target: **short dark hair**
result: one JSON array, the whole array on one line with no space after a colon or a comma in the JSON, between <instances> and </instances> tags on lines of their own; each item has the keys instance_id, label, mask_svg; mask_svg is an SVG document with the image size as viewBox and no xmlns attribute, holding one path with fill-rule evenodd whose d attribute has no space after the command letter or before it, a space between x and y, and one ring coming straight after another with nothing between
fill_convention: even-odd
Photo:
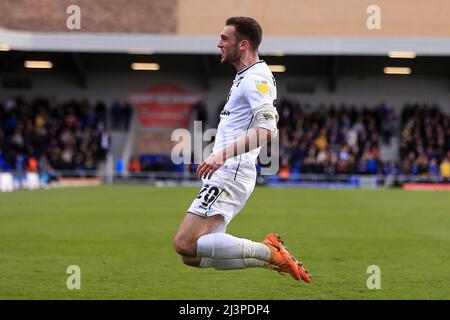
<instances>
[{"instance_id":1,"label":"short dark hair","mask_svg":"<svg viewBox=\"0 0 450 320\"><path fill-rule=\"evenodd\" d=\"M258 22L252 18L248 17L231 17L226 20L226 25L233 25L236 30L236 36L238 41L245 39L249 41L251 46L253 50L257 50L262 40L262 29Z\"/></svg>"}]
</instances>

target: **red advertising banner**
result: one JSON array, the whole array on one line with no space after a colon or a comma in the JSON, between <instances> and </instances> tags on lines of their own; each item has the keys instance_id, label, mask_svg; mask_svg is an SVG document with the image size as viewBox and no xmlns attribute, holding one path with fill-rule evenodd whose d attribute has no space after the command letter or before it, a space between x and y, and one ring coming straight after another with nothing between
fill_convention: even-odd
<instances>
[{"instance_id":1,"label":"red advertising banner","mask_svg":"<svg viewBox=\"0 0 450 320\"><path fill-rule=\"evenodd\" d=\"M141 127L148 128L152 127L165 128L187 128L191 119L192 106L204 97L198 94L192 94L188 93L181 87L174 85L158 85L142 93L131 94L129 100L136 108L136 113Z\"/></svg>"}]
</instances>

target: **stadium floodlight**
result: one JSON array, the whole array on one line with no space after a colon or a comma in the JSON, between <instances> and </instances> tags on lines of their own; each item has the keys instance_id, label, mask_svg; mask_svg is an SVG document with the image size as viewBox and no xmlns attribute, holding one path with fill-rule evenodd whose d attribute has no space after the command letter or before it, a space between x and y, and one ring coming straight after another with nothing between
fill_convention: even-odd
<instances>
[{"instance_id":1,"label":"stadium floodlight","mask_svg":"<svg viewBox=\"0 0 450 320\"><path fill-rule=\"evenodd\" d=\"M25 69L26 68L33 68L44 69L48 69L53 68L53 64L51 61L35 60L28 60L24 62Z\"/></svg>"},{"instance_id":2,"label":"stadium floodlight","mask_svg":"<svg viewBox=\"0 0 450 320\"><path fill-rule=\"evenodd\" d=\"M286 71L286 67L283 65L268 65L268 66L272 73L273 72L284 72Z\"/></svg>"},{"instance_id":3,"label":"stadium floodlight","mask_svg":"<svg viewBox=\"0 0 450 320\"><path fill-rule=\"evenodd\" d=\"M389 58L405 58L412 59L416 57L416 53L412 51L389 51L388 54Z\"/></svg>"},{"instance_id":4,"label":"stadium floodlight","mask_svg":"<svg viewBox=\"0 0 450 320\"><path fill-rule=\"evenodd\" d=\"M276 51L270 54L273 56L280 56L280 57L285 55L286 54L282 51Z\"/></svg>"},{"instance_id":5,"label":"stadium floodlight","mask_svg":"<svg viewBox=\"0 0 450 320\"><path fill-rule=\"evenodd\" d=\"M394 74L403 75L407 75L411 74L412 71L410 67L384 67L384 73L387 74Z\"/></svg>"},{"instance_id":6,"label":"stadium floodlight","mask_svg":"<svg viewBox=\"0 0 450 320\"><path fill-rule=\"evenodd\" d=\"M150 50L140 49L130 49L128 52L128 54L135 55L150 55L154 54L154 51Z\"/></svg>"},{"instance_id":7,"label":"stadium floodlight","mask_svg":"<svg viewBox=\"0 0 450 320\"><path fill-rule=\"evenodd\" d=\"M10 46L9 45L4 43L0 43L0 51L8 51L10 50Z\"/></svg>"},{"instance_id":8,"label":"stadium floodlight","mask_svg":"<svg viewBox=\"0 0 450 320\"><path fill-rule=\"evenodd\" d=\"M154 71L156 71L160 69L160 65L156 63L132 63L131 66L132 69L135 70Z\"/></svg>"}]
</instances>

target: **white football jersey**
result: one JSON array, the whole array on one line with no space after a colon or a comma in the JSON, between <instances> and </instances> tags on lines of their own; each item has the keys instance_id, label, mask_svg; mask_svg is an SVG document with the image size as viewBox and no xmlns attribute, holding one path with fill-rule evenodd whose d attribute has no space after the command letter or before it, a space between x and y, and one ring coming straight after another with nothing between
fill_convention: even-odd
<instances>
[{"instance_id":1,"label":"white football jersey","mask_svg":"<svg viewBox=\"0 0 450 320\"><path fill-rule=\"evenodd\" d=\"M268 104L273 105L277 96L276 83L271 71L267 65L263 60L259 61L245 68L237 73L227 98L227 102L220 115L220 121L217 130L213 152L216 152L224 148L245 135L247 131L255 126L255 108ZM236 157L228 159L221 169L236 175L240 167L255 168L255 164L261 148L260 147Z\"/></svg>"}]
</instances>

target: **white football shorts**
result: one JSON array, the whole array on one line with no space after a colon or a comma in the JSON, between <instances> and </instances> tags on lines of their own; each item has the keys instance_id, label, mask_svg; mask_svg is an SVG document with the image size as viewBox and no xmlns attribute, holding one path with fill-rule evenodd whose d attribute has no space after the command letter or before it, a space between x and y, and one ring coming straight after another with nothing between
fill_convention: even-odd
<instances>
[{"instance_id":1,"label":"white football shorts","mask_svg":"<svg viewBox=\"0 0 450 320\"><path fill-rule=\"evenodd\" d=\"M215 172L210 179L202 179L203 184L197 197L196 197L187 211L193 214L203 217L208 217L220 214L224 217L224 223L217 229L213 232L225 232L228 224L233 218L243 207L253 191L255 186L256 178L256 170L254 164L249 164L241 163L237 168L236 165L225 165Z\"/></svg>"}]
</instances>

